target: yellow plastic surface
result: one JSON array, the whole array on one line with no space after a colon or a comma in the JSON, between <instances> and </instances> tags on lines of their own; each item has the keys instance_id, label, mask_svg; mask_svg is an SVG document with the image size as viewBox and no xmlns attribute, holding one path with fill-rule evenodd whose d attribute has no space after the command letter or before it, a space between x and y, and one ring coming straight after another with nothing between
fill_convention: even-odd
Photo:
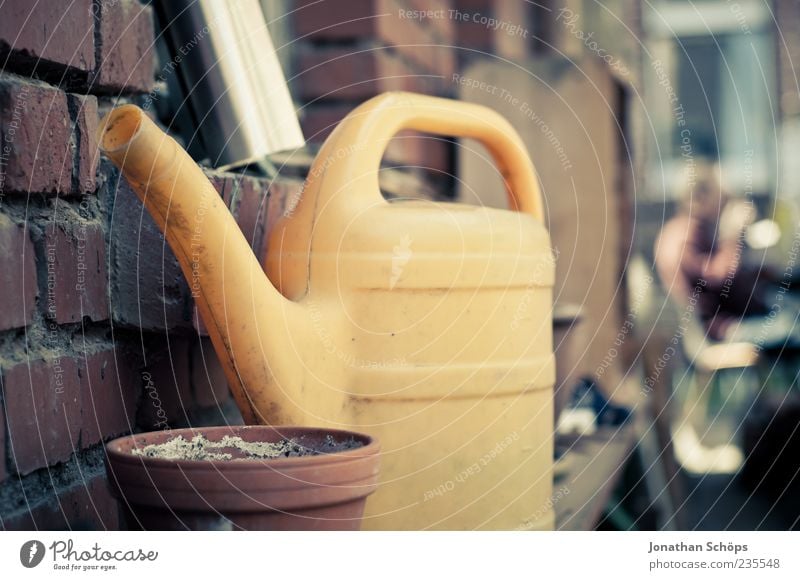
<instances>
[{"instance_id":1,"label":"yellow plastic surface","mask_svg":"<svg viewBox=\"0 0 800 580\"><path fill-rule=\"evenodd\" d=\"M298 204L286 211L271 234L267 264L268 280L223 202L193 160L134 106L113 110L100 127L101 147L123 172L165 233L188 278L236 399L248 422L348 428L376 435L383 445L381 486L368 502L365 529L552 529L552 389L554 381L551 316L554 268L535 171L517 134L504 118L481 106L405 93L387 93L364 103L339 124L318 154ZM378 188L378 167L388 141L401 129L477 139L488 147L506 180L514 212L456 204L384 200Z\"/></svg>"}]
</instances>

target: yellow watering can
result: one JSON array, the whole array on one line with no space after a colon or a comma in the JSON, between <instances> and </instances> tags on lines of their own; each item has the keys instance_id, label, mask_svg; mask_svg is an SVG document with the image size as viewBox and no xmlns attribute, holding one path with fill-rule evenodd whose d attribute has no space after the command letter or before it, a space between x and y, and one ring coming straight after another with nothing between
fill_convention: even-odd
<instances>
[{"instance_id":1,"label":"yellow watering can","mask_svg":"<svg viewBox=\"0 0 800 580\"><path fill-rule=\"evenodd\" d=\"M287 210L270 235L267 277L225 204L194 161L138 108L127 104L110 112L99 128L100 148L117 164L163 231L196 295L199 308L226 373L234 397L248 423L312 425L353 429L379 437L383 450L381 486L366 505L365 529L552 529L554 521L551 498L553 360L551 310L554 267L536 175L521 140L505 118L482 106L406 93L386 93L363 104L341 122L318 153L298 202ZM459 204L383 199L378 186L379 163L389 140L402 129L477 139L488 148L505 179L513 212Z\"/></svg>"}]
</instances>

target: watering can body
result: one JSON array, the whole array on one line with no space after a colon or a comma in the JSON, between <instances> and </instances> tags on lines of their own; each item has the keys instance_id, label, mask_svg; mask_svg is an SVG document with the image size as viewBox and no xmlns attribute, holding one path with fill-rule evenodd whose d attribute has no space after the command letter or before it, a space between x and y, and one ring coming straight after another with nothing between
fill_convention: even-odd
<instances>
[{"instance_id":1,"label":"watering can body","mask_svg":"<svg viewBox=\"0 0 800 580\"><path fill-rule=\"evenodd\" d=\"M384 445L381 486L368 503L363 527L378 529L552 528L551 491L553 362L551 308L554 267L548 234L543 224L538 185L525 149L508 123L484 107L408 94L388 94L362 105L341 122L320 151L297 206L289 209L271 233L266 269L271 280L291 302L303 305L311 314L311 324L293 345L306 387L301 403L307 424L358 429L376 435ZM378 188L379 162L388 142L398 130L410 128L436 134L474 137L488 146L506 179L514 212L462 204L409 200L384 200Z\"/></svg>"},{"instance_id":2,"label":"watering can body","mask_svg":"<svg viewBox=\"0 0 800 580\"><path fill-rule=\"evenodd\" d=\"M163 231L188 280L236 401L247 423L315 425L350 429L375 435L382 442L381 485L367 503L363 526L369 529L552 529L553 360L551 310L554 265L536 177L523 143L505 119L485 107L406 93L387 93L364 103L339 124L320 150L300 195L272 229L266 263L259 263L222 200L191 158L137 108L129 105L113 110L100 125L98 138L104 153L116 163ZM476 139L486 146L506 181L512 211L416 200L384 200L377 185L381 158L389 140L402 129Z\"/></svg>"}]
</instances>

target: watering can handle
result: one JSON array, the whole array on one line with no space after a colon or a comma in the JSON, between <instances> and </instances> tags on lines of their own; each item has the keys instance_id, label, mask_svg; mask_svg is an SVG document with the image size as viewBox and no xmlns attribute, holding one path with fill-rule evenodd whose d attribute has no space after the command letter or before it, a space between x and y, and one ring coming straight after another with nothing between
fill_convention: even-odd
<instances>
[{"instance_id":1,"label":"watering can handle","mask_svg":"<svg viewBox=\"0 0 800 580\"><path fill-rule=\"evenodd\" d=\"M447 136L472 138L483 144L490 152L505 182L511 208L531 215L540 221L544 221L543 203L537 177L526 148L517 132L506 119L492 109L472 103L403 92L388 92L371 99L350 113L327 139L310 172L310 177L325 175L325 187L317 188L319 206L331 200L321 198L336 195L345 191L354 192L358 195L372 195L372 191L378 194L377 177L381 160L388 143L400 130L407 129ZM355 185L358 176L374 178L375 182L365 187ZM367 203L376 203L374 198Z\"/></svg>"}]
</instances>

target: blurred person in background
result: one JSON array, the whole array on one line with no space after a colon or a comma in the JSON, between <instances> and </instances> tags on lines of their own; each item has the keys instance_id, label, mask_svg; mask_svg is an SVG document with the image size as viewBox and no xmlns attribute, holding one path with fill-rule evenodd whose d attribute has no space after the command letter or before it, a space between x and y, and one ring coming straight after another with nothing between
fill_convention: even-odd
<instances>
[{"instance_id":1,"label":"blurred person in background","mask_svg":"<svg viewBox=\"0 0 800 580\"><path fill-rule=\"evenodd\" d=\"M695 312L710 339L718 341L751 342L765 348L774 348L787 344L800 345L800 329L796 323L797 305L792 299L777 294L778 274L770 266L747 263L745 235L757 212L751 202L732 199L722 188L718 177L719 167L706 161L698 161L687 169L683 182L684 190L680 207L676 215L663 226L655 247L656 268L669 293L682 305L694 302ZM780 301L781 308L775 308L776 301Z\"/></svg>"}]
</instances>

